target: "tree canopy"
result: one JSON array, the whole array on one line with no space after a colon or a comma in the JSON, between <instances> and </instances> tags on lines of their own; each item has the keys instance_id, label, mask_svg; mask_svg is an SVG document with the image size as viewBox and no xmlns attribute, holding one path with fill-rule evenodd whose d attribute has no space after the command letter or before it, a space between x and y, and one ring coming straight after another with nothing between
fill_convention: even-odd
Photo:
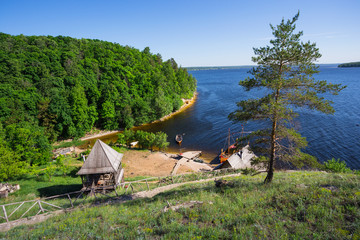
<instances>
[{"instance_id":1,"label":"tree canopy","mask_svg":"<svg viewBox=\"0 0 360 240\"><path fill-rule=\"evenodd\" d=\"M270 24L274 38L270 42L270 46L254 48L255 56L251 59L258 65L248 72L253 76L239 82L240 85L248 91L257 88L262 88L266 89L265 96L255 99L250 99L241 101L237 104L239 108L228 116L230 119L236 122L240 121L245 122L251 120L260 120L265 121L266 128L254 132L247 137L254 139L255 144L253 148L261 157L267 165L268 173L264 183L268 183L272 181L275 162L280 161L285 162L289 162L296 167L300 167L316 163L316 158L300 151L307 146L306 139L299 134L294 128L292 121L298 114L295 109L303 107L329 114L335 113L331 105L331 101L325 100L320 94L327 92L336 95L345 87L335 84L330 84L323 80L319 81L314 79L313 74L318 73L318 68L314 63L321 55L315 43L305 42L301 42L300 37L304 34L301 31L297 33L294 32L296 27L295 22L298 20L299 14L298 12L293 19L285 21L283 19L279 25L275 27Z\"/></svg>"},{"instance_id":2,"label":"tree canopy","mask_svg":"<svg viewBox=\"0 0 360 240\"><path fill-rule=\"evenodd\" d=\"M180 108L182 104L182 98L191 98L196 90L196 80L183 68L177 65L173 58L164 62L160 54L152 54L147 46L142 52L131 47L94 39L78 39L61 36L28 36L20 35L16 36L0 33L0 122L4 131L4 138L8 145L2 151L11 150L17 152L20 160L30 163L42 163L50 156L44 152L49 151L49 143L61 139L81 137L94 127L107 130L126 128L151 122Z\"/></svg>"},{"instance_id":3,"label":"tree canopy","mask_svg":"<svg viewBox=\"0 0 360 240\"><path fill-rule=\"evenodd\" d=\"M188 98L192 96L196 88L196 80L184 69L178 66L174 59L163 61L160 55L151 54L148 47L141 51L130 47L104 41L85 39L77 39L61 36L56 37L48 36L13 36L0 33L0 102L1 106L0 119L4 126L24 121L31 121L44 128L47 135L52 141L58 138L81 137L94 126L104 129L114 129L147 123L157 119L178 109L182 105L181 98Z\"/></svg>"}]
</instances>

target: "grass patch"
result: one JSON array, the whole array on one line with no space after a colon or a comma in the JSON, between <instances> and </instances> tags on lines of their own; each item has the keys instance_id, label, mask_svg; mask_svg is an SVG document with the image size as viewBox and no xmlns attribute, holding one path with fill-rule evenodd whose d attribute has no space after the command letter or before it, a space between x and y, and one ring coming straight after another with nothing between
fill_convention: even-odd
<instances>
[{"instance_id":1,"label":"grass patch","mask_svg":"<svg viewBox=\"0 0 360 240\"><path fill-rule=\"evenodd\" d=\"M213 182L184 185L180 187L160 194L151 199L141 199L121 204L115 204L81 209L49 219L45 222L30 226L22 226L5 233L0 233L0 238L15 239L41 238L45 235L47 238L94 239L237 239L360 239L360 176L355 174L314 172L301 171L288 173L284 172L276 173L273 183L269 185L263 185L264 175L244 176L226 179L233 182L232 186L216 187ZM191 208L181 208L175 211L171 210L163 212L164 207L168 205L175 205L194 200L204 202Z\"/></svg>"},{"instance_id":2,"label":"grass patch","mask_svg":"<svg viewBox=\"0 0 360 240\"><path fill-rule=\"evenodd\" d=\"M21 188L17 191L13 193L9 194L8 198L4 198L0 199L0 204L3 204L28 200L32 200L38 198L51 196L69 192L76 191L80 190L82 186L81 179L80 177L69 176L63 177L65 176L54 176L51 182L44 180L42 176L38 179L33 176L28 176L27 179L18 180L13 182L8 183L15 184L19 184Z\"/></svg>"},{"instance_id":3,"label":"grass patch","mask_svg":"<svg viewBox=\"0 0 360 240\"><path fill-rule=\"evenodd\" d=\"M87 141L75 140L74 140L67 142L63 142L59 144L55 144L53 145L53 149L64 148L68 148L74 146L75 146L75 147L84 145Z\"/></svg>"}]
</instances>

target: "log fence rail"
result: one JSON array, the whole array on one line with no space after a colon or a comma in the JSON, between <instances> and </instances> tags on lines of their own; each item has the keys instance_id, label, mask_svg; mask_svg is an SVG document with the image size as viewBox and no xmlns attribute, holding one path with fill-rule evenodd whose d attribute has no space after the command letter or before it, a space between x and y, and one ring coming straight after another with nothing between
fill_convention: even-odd
<instances>
[{"instance_id":1,"label":"log fence rail","mask_svg":"<svg viewBox=\"0 0 360 240\"><path fill-rule=\"evenodd\" d=\"M242 170L228 169L221 169L219 170L211 171L187 174L164 176L166 177L154 177L146 178L134 181L125 182L111 189L109 187L99 188L89 188L78 191L52 196L40 199L30 200L19 202L4 204L0 205L0 224L24 218L32 217L41 214L61 209L70 209L80 205L92 202L94 200L102 200L112 198L117 198L129 194L129 192L133 193L143 191L149 191L161 186L210 178L219 176L225 176L229 174L240 172ZM88 198L88 196L94 196L94 198ZM109 190L114 190L114 191L109 192Z\"/></svg>"}]
</instances>

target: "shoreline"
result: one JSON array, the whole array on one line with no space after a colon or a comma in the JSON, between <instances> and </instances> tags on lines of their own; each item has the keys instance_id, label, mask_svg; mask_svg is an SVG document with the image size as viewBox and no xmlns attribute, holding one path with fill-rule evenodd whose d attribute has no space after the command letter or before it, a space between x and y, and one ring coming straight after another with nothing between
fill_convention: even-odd
<instances>
[{"instance_id":1,"label":"shoreline","mask_svg":"<svg viewBox=\"0 0 360 240\"><path fill-rule=\"evenodd\" d=\"M159 119L152 122L132 127L135 129L138 127L151 124L153 123L160 122L164 121L185 110L194 104L197 98L198 93L195 90L193 97L190 99L183 99L182 98L183 104L178 110L167 115ZM119 130L113 130L109 131L103 130L99 130L100 132L92 134L91 133L87 133L84 137L80 138L81 141L86 141L95 139L108 136L108 135L112 135L118 133L119 133L124 130L123 129ZM69 139L54 143L53 145L58 145L65 142L69 142L73 140L74 139Z\"/></svg>"},{"instance_id":2,"label":"shoreline","mask_svg":"<svg viewBox=\"0 0 360 240\"><path fill-rule=\"evenodd\" d=\"M185 110L194 104L197 98L198 93L196 92L194 92L194 94L192 98L190 99L182 99L183 103L183 104L178 110L167 115L158 120L156 120L150 123L149 124L157 122L164 121L183 111Z\"/></svg>"},{"instance_id":3,"label":"shoreline","mask_svg":"<svg viewBox=\"0 0 360 240\"><path fill-rule=\"evenodd\" d=\"M182 112L194 104L196 101L198 93L196 92L194 92L194 94L192 98L190 99L182 99L183 103L183 104L178 110L167 115L157 120L151 121L153 122L143 124L138 126L135 126L131 129L135 129L140 127L143 126L149 125L155 123L161 122L167 120L172 117Z\"/></svg>"},{"instance_id":4,"label":"shoreline","mask_svg":"<svg viewBox=\"0 0 360 240\"><path fill-rule=\"evenodd\" d=\"M180 113L188 108L194 104L197 98L198 93L196 92L194 92L194 94L192 98L190 99L182 99L183 103L183 104L178 110L167 115L159 119L152 122L132 127L135 129L138 127L155 123L164 121L174 116L175 115ZM99 133L93 135L91 134L88 135L88 134L81 138L79 139L82 141L92 140L97 138L104 137L108 135L111 135L117 133L119 133L124 130L122 128L122 130L102 131Z\"/></svg>"}]
</instances>

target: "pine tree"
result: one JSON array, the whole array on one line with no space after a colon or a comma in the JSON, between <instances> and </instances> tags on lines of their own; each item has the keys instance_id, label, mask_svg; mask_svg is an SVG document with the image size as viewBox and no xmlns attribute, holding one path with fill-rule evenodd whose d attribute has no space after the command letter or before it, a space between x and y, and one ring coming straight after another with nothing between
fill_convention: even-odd
<instances>
[{"instance_id":1,"label":"pine tree","mask_svg":"<svg viewBox=\"0 0 360 240\"><path fill-rule=\"evenodd\" d=\"M254 150L261 154L267 165L267 176L264 183L270 183L273 178L275 161L290 162L297 167L302 167L304 164L309 165L316 163L316 158L300 151L307 146L306 139L296 132L291 123L293 118L297 116L296 109L300 107L319 111L328 114L334 113L331 102L318 95L327 92L336 95L345 87L338 84L330 84L325 81L317 81L313 78L313 74L318 73L318 67L314 63L321 55L315 43L303 42L300 39L304 32L293 33L296 27L295 23L299 16L299 11L292 20L283 21L277 26L270 25L272 33L275 38L270 41L270 46L254 48L255 55L252 59L257 65L248 72L253 76L239 82L239 85L243 87L248 91L257 88L265 88L267 95L257 99L249 99L237 103L238 109L229 115L229 119L238 122L238 121L245 122L249 120L262 120L268 123L268 128L257 131L251 134L249 138L254 138L255 144Z\"/></svg>"}]
</instances>

